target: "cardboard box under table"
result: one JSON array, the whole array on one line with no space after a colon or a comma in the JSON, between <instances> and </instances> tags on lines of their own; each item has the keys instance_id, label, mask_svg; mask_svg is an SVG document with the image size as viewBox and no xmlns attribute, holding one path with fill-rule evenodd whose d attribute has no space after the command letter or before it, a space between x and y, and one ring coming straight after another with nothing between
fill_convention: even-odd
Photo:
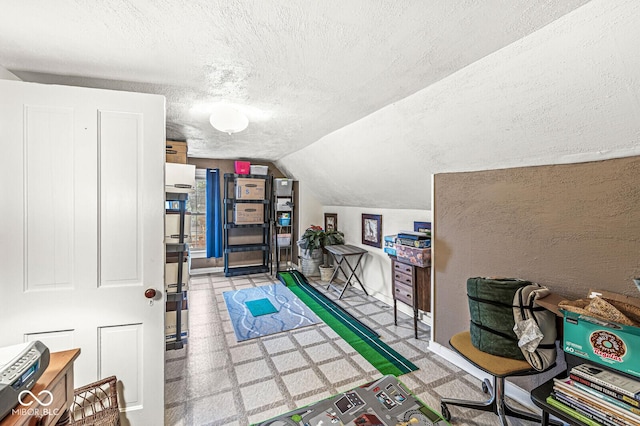
<instances>
[{"instance_id":1,"label":"cardboard box under table","mask_svg":"<svg viewBox=\"0 0 640 426\"><path fill-rule=\"evenodd\" d=\"M565 353L579 357L593 363L605 365L611 368L636 377L640 377L640 327L626 325L589 316L584 314L561 309L564 316L563 325L563 346ZM614 295L614 297L623 297L627 303L632 299L622 295ZM608 293L603 296L609 298L612 294ZM636 299L633 303L640 304L640 300Z\"/></svg>"}]
</instances>

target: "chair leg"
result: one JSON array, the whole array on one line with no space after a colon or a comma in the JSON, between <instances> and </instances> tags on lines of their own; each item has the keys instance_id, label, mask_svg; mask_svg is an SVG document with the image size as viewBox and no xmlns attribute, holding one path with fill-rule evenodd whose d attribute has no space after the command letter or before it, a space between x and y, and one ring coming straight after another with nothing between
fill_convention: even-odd
<instances>
[{"instance_id":1,"label":"chair leg","mask_svg":"<svg viewBox=\"0 0 640 426\"><path fill-rule=\"evenodd\" d=\"M456 406L484 411L496 413L496 395L494 391L496 379L495 376L493 387L487 378L483 382L483 391L489 393L490 397L488 401L476 401L446 398L441 398L441 411L446 420L450 420L450 417L447 405L451 405Z\"/></svg>"},{"instance_id":2,"label":"chair leg","mask_svg":"<svg viewBox=\"0 0 640 426\"><path fill-rule=\"evenodd\" d=\"M525 412L510 406L506 403L505 396L505 379L502 377L493 377L493 385L487 378L483 382L483 390L491 396L488 401L474 401L446 398L441 398L441 411L446 420L450 420L451 417L447 406L450 405L479 410L484 411L492 412L498 416L502 426L508 426L507 416L528 420L541 423L541 416L531 413Z\"/></svg>"},{"instance_id":3,"label":"chair leg","mask_svg":"<svg viewBox=\"0 0 640 426\"><path fill-rule=\"evenodd\" d=\"M505 397L504 384L504 378L499 378L496 384L497 388L496 391L496 395L498 414L500 417L502 425L507 425L506 420L506 416L508 416L540 423L542 419L541 416L533 413L520 410L507 404ZM553 424L558 424L557 422L553 422Z\"/></svg>"}]
</instances>

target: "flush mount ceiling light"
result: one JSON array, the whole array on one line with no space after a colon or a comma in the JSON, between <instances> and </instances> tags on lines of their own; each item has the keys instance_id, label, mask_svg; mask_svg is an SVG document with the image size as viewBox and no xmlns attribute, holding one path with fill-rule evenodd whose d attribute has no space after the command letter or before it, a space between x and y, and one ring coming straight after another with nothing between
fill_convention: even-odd
<instances>
[{"instance_id":1,"label":"flush mount ceiling light","mask_svg":"<svg viewBox=\"0 0 640 426\"><path fill-rule=\"evenodd\" d=\"M248 125L248 118L241 112L229 105L216 105L211 110L211 114L209 120L211 125L218 130L230 134L239 132L245 129Z\"/></svg>"}]
</instances>

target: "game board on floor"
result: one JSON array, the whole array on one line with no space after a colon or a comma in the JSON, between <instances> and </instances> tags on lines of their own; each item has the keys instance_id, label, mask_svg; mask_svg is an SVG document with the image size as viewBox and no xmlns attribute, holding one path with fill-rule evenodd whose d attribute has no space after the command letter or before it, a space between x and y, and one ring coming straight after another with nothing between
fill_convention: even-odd
<instances>
[{"instance_id":1,"label":"game board on floor","mask_svg":"<svg viewBox=\"0 0 640 426\"><path fill-rule=\"evenodd\" d=\"M425 405L410 392L405 387L397 378L391 375L386 375L379 379L342 393L257 424L254 426L403 426L416 426L445 425L449 424L437 413Z\"/></svg>"}]
</instances>

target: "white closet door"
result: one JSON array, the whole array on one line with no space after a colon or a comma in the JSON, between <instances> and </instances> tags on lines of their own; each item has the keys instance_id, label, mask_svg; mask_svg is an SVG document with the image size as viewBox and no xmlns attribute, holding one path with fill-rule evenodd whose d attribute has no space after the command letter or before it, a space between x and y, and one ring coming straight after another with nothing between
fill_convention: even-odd
<instances>
[{"instance_id":1,"label":"white closet door","mask_svg":"<svg viewBox=\"0 0 640 426\"><path fill-rule=\"evenodd\" d=\"M0 132L2 136L0 162L0 213L0 320L1 346L39 339L53 351L81 347L81 353L75 364L75 387L114 374L120 379L120 406L124 408L126 420L133 425L164 424L164 305L162 297L164 266L163 226L164 204L164 98L159 96L0 80ZM148 287L156 289L160 298L151 305L143 294Z\"/></svg>"}]
</instances>

